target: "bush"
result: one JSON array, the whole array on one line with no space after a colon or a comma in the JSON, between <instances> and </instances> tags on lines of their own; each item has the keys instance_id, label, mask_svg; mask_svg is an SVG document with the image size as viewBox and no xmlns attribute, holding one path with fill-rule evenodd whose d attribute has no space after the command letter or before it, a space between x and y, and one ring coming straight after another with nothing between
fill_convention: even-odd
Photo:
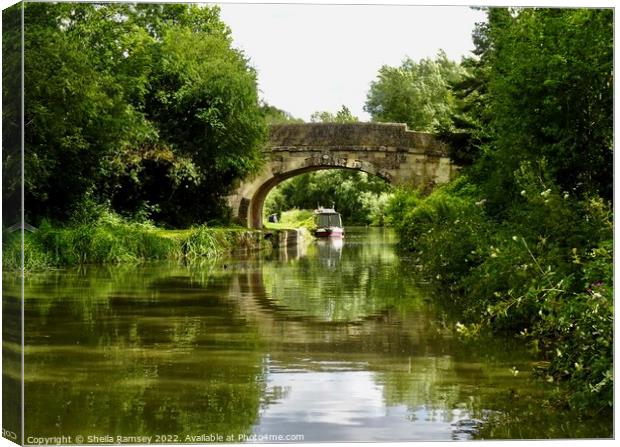
<instances>
[{"instance_id":1,"label":"bush","mask_svg":"<svg viewBox=\"0 0 620 447\"><path fill-rule=\"evenodd\" d=\"M458 307L462 322L457 323L460 331L469 334L481 331L506 331L523 337L549 363L542 375L549 381L564 379L569 385L570 395L565 396L571 404L582 408L611 407L613 379L612 366L613 301L612 218L610 206L598 198L577 199L560 190L528 164L523 164L515 175L516 183L521 189L516 197L506 198L508 204L502 218L485 211L485 197L464 176L452 184L439 188L426 198L415 192L398 191L388 206L389 216L398 233L401 248L414 254L423 274L449 292L448 303L452 309Z\"/></svg>"},{"instance_id":2,"label":"bush","mask_svg":"<svg viewBox=\"0 0 620 447\"><path fill-rule=\"evenodd\" d=\"M414 252L423 269L427 274L453 286L457 286L460 278L473 266L479 264L482 251L482 246L486 245L488 231L482 208L474 199L451 194L453 186L438 189L428 197L422 198L415 192L407 199L406 192L401 191L394 196L388 208L389 220L396 228L399 235L400 247L405 250Z\"/></svg>"},{"instance_id":3,"label":"bush","mask_svg":"<svg viewBox=\"0 0 620 447\"><path fill-rule=\"evenodd\" d=\"M549 342L548 349L552 354L547 378L565 378L569 382L571 394L568 399L575 405L584 409L597 405L613 408L613 241L609 239L602 242L595 248L588 252L583 260L575 260L582 265L583 277L576 287L576 292L566 294L554 307L545 302L540 321L535 327L531 337Z\"/></svg>"}]
</instances>

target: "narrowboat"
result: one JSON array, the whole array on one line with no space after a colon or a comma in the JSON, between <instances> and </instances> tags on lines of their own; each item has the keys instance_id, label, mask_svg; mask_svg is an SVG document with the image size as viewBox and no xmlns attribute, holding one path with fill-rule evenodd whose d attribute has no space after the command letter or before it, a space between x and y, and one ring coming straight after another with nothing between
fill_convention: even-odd
<instances>
[{"instance_id":1,"label":"narrowboat","mask_svg":"<svg viewBox=\"0 0 620 447\"><path fill-rule=\"evenodd\" d=\"M327 208L319 207L315 212L315 219L316 229L314 233L316 237L343 237L345 232L342 223L341 215L332 208Z\"/></svg>"}]
</instances>

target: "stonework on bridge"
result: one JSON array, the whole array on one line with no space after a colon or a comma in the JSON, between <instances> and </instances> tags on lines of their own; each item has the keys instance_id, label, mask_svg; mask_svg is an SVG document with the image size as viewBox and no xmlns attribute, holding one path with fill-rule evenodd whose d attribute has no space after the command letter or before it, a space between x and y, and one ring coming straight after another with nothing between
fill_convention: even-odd
<instances>
[{"instance_id":1,"label":"stonework on bridge","mask_svg":"<svg viewBox=\"0 0 620 447\"><path fill-rule=\"evenodd\" d=\"M429 190L436 185L448 182L457 175L458 167L450 161L446 145L435 138L433 134L409 131L405 124L361 123L340 124L328 123L311 123L307 124L286 124L270 126L268 142L264 151L267 160L261 172L242 182L228 199L234 217L238 222L251 228L262 228L262 208L269 191L284 180L307 172L328 169L354 169L378 176L395 185L408 185L422 189Z\"/></svg>"}]
</instances>

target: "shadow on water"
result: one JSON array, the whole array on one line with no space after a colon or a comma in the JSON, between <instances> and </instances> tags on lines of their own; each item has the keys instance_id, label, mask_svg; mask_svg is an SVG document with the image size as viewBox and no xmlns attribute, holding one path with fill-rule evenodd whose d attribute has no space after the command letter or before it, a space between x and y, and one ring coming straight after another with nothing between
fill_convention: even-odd
<instances>
[{"instance_id":1,"label":"shadow on water","mask_svg":"<svg viewBox=\"0 0 620 447\"><path fill-rule=\"evenodd\" d=\"M442 327L437 307L395 254L393 234L382 230L351 230L343 243L326 240L287 249L269 259L236 257L216 263L187 266L156 264L139 267L91 267L29 275L26 281L26 436L53 436L79 433L101 436L176 435L180 441L192 441L187 435L216 434L237 442L242 435L302 434L305 441L436 440L469 439L483 432L486 436L542 438L549 437L601 436L602 427L577 423L551 428L529 423L527 432L500 428L495 421L514 415L525 418L532 407L541 408L552 389L530 377L531 357L513 341L498 339L480 346L465 346ZM484 431L493 420L496 428Z\"/></svg>"}]
</instances>

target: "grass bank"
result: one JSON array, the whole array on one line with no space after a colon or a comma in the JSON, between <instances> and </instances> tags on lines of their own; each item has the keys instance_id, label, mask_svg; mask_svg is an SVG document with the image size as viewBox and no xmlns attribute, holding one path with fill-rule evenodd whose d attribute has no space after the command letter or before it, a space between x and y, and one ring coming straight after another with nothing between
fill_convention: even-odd
<instances>
[{"instance_id":1,"label":"grass bank","mask_svg":"<svg viewBox=\"0 0 620 447\"><path fill-rule=\"evenodd\" d=\"M448 306L460 321L455 329L466 337L474 337L484 332L502 332L512 334L528 343L541 359L537 372L546 382L567 384L565 394L557 401L583 410L589 414L610 413L613 403L613 222L611 205L596 197L578 198L547 184L524 170L516 176L522 189L510 204L499 213L490 206L480 189L464 176L424 197L413 191L401 191L393 198L389 213L400 239L400 246L428 278L443 291Z\"/></svg>"},{"instance_id":2,"label":"grass bank","mask_svg":"<svg viewBox=\"0 0 620 447\"><path fill-rule=\"evenodd\" d=\"M297 209L295 208L281 213L279 222L276 223L272 222L268 222L268 218L266 215L263 220L265 227L269 229L290 230L303 228L311 232L316 229L316 225L314 221L314 210Z\"/></svg>"},{"instance_id":3,"label":"grass bank","mask_svg":"<svg viewBox=\"0 0 620 447\"><path fill-rule=\"evenodd\" d=\"M204 226L198 226L183 230L164 230L149 224L131 222L113 214L107 214L92 222L64 227L56 227L44 222L35 233L26 232L24 242L25 270L34 270L82 264L106 264L137 263L154 260L167 260L192 261L207 258L217 258L229 253L238 248L253 250L272 248L272 242L266 239L262 232L238 228L216 228ZM21 244L19 232L3 232L3 270L15 270L20 268L21 260Z\"/></svg>"}]
</instances>

